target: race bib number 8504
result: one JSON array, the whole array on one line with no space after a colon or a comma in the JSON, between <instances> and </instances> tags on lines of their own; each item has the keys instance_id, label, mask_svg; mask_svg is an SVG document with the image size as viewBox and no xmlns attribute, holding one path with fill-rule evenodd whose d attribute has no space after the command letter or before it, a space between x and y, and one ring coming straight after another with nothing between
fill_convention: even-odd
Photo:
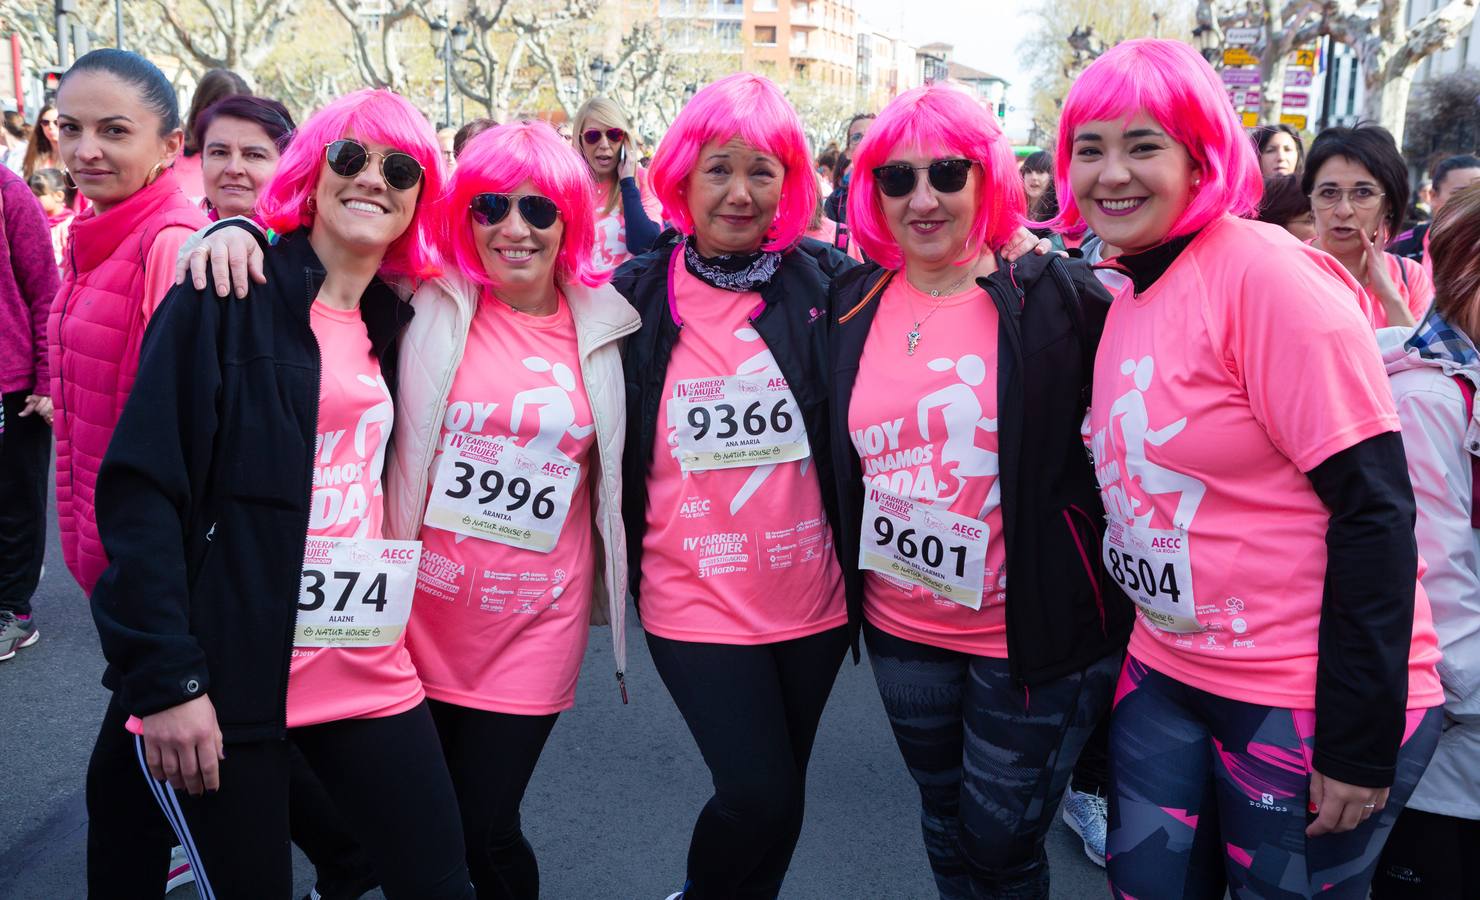
<instances>
[{"instance_id":1,"label":"race bib number 8504","mask_svg":"<svg viewBox=\"0 0 1480 900\"><path fill-rule=\"evenodd\" d=\"M390 646L401 638L411 611L421 546L419 541L392 541L367 539L311 537L307 540L297 612L294 645L300 647L369 647Z\"/></svg>"},{"instance_id":2,"label":"race bib number 8504","mask_svg":"<svg viewBox=\"0 0 1480 900\"><path fill-rule=\"evenodd\" d=\"M1147 621L1164 631L1179 633L1198 632L1204 630L1197 619L1193 593L1188 534L1183 530L1162 530L1139 527L1111 518L1108 522L1102 549L1103 560L1112 577L1141 611Z\"/></svg>"}]
</instances>

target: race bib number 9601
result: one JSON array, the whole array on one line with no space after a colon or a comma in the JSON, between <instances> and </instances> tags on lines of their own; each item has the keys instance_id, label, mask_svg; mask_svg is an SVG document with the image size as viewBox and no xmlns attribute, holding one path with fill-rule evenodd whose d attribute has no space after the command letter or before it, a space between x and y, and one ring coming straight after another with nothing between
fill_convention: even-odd
<instances>
[{"instance_id":1,"label":"race bib number 9601","mask_svg":"<svg viewBox=\"0 0 1480 900\"><path fill-rule=\"evenodd\" d=\"M975 610L981 606L989 531L984 522L928 506L874 486L866 485L860 545L860 567L886 574L925 588L949 600Z\"/></svg>"},{"instance_id":2,"label":"race bib number 9601","mask_svg":"<svg viewBox=\"0 0 1480 900\"><path fill-rule=\"evenodd\" d=\"M1185 530L1162 530L1138 527L1112 518L1107 524L1102 556L1111 576L1138 607L1149 622L1164 631L1179 633L1201 632L1203 628L1197 619L1193 591L1188 535Z\"/></svg>"},{"instance_id":3,"label":"race bib number 9601","mask_svg":"<svg viewBox=\"0 0 1480 900\"><path fill-rule=\"evenodd\" d=\"M411 611L421 546L419 541L396 541L365 539L312 537L307 540L297 612L294 644L298 647L376 647L393 645L402 636Z\"/></svg>"},{"instance_id":4,"label":"race bib number 9601","mask_svg":"<svg viewBox=\"0 0 1480 900\"><path fill-rule=\"evenodd\" d=\"M449 436L445 454L440 462L424 521L427 525L541 553L549 553L556 545L568 514L574 490L579 481L580 466L566 458L535 453L505 440L458 433Z\"/></svg>"},{"instance_id":5,"label":"race bib number 9601","mask_svg":"<svg viewBox=\"0 0 1480 900\"><path fill-rule=\"evenodd\" d=\"M802 460L811 453L808 440L795 399L784 378L777 375L752 375L689 379L676 382L674 395L669 401L671 415L676 414L680 466L685 472L742 467Z\"/></svg>"}]
</instances>

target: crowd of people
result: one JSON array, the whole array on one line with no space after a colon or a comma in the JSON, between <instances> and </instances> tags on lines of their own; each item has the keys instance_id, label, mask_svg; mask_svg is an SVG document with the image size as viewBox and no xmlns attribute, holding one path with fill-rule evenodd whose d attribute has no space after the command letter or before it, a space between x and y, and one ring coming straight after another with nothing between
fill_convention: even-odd
<instances>
[{"instance_id":1,"label":"crowd of people","mask_svg":"<svg viewBox=\"0 0 1480 900\"><path fill-rule=\"evenodd\" d=\"M809 148L797 113L767 77L736 73L697 90L649 156L619 103L592 96L566 125L481 119L438 133L409 100L385 89L352 91L302 119L225 70L203 78L186 113L161 71L136 53L98 49L76 60L34 128L7 116L0 277L0 660L35 651L50 455L65 565L91 601L111 691L87 773L89 897L149 897L191 880L202 898L291 896L291 840L316 867L315 897L536 899L540 865L521 828L521 800L560 715L571 709L591 626L610 627L618 702L626 702L626 618L635 609L648 651L713 778L669 900L778 897L802 828L810 752L839 668L866 653L906 771L918 786L924 857L942 899L1049 897L1048 828L1062 816L1121 898L1468 898L1480 893L1480 481L1480 158L1455 147L1410 206L1409 163L1380 127L1244 130L1214 70L1186 44L1145 38L1116 45L1086 69L1064 100L1055 148L1018 159L992 113L955 84L928 84L842 124L838 145Z\"/></svg>"}]
</instances>

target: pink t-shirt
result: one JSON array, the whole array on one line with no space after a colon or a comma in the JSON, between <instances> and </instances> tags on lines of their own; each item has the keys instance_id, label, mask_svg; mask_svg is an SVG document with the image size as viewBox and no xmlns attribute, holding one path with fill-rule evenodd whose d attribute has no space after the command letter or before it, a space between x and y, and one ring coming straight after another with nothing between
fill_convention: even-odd
<instances>
[{"instance_id":1,"label":"pink t-shirt","mask_svg":"<svg viewBox=\"0 0 1480 900\"><path fill-rule=\"evenodd\" d=\"M393 405L359 310L336 310L316 301L310 309L310 321L321 355L321 381L315 473L308 537L383 538L382 472L393 421ZM386 647L348 648L299 647L293 650L288 684L287 727L292 728L351 718L388 716L406 711L425 696L403 640Z\"/></svg>"},{"instance_id":2,"label":"pink t-shirt","mask_svg":"<svg viewBox=\"0 0 1480 900\"><path fill-rule=\"evenodd\" d=\"M424 525L420 534L423 545L414 611L409 627L408 646L429 697L463 706L511 714L544 715L571 708L587 642L595 561L591 524L590 471L595 464L593 415L582 378L574 322L563 296L556 314L540 318L520 313L485 293L471 324L462 361L454 378L442 424L440 447L456 432L506 439L544 455L564 458L580 466L579 479L555 547L547 554ZM440 448L432 472L447 461Z\"/></svg>"},{"instance_id":3,"label":"pink t-shirt","mask_svg":"<svg viewBox=\"0 0 1480 900\"><path fill-rule=\"evenodd\" d=\"M606 212L606 192L598 189L599 199L595 207L595 242L593 250L594 263L598 269L614 269L632 258L634 254L628 251L626 241L625 221L619 192L618 201L610 212ZM661 226L662 218L661 204L648 189L645 173L639 173L637 180L644 210L650 219Z\"/></svg>"},{"instance_id":4,"label":"pink t-shirt","mask_svg":"<svg viewBox=\"0 0 1480 900\"><path fill-rule=\"evenodd\" d=\"M1204 691L1240 701L1285 708L1314 709L1319 627L1327 558L1325 540L1330 516L1305 474L1339 451L1399 427L1388 382L1368 325L1350 301L1356 284L1334 257L1287 240L1278 227L1226 217L1208 226L1154 285L1138 297L1127 286L1112 304L1096 360L1090 427L1095 468L1109 520L1172 534L1184 527L1191 577L1179 586L1204 631L1182 634L1158 628L1140 611L1129 652L1158 671ZM1439 655L1427 597L1418 585L1409 666L1409 708L1435 706L1444 700L1435 670Z\"/></svg>"},{"instance_id":5,"label":"pink t-shirt","mask_svg":"<svg viewBox=\"0 0 1480 900\"><path fill-rule=\"evenodd\" d=\"M811 459L738 468L683 472L677 457L677 422L669 419L679 380L768 373L782 377L776 361L747 316L762 303L757 293L734 293L713 288L691 275L681 261L671 267L674 305L684 324L668 366L648 482L647 532L644 536L640 607L643 625L649 632L672 640L746 645L777 642L811 635L845 624L846 612L841 577L822 500L816 468Z\"/></svg>"},{"instance_id":6,"label":"pink t-shirt","mask_svg":"<svg viewBox=\"0 0 1480 900\"><path fill-rule=\"evenodd\" d=\"M848 414L850 433L866 483L987 524L988 542L981 608L975 611L923 588L870 569L865 576L864 614L871 624L897 637L974 655L1007 658L1005 608L1007 575L998 479L997 398L998 314L990 298L977 288L942 302L912 287L901 273L883 291L863 352ZM907 336L915 321L926 316L915 355L908 355Z\"/></svg>"},{"instance_id":7,"label":"pink t-shirt","mask_svg":"<svg viewBox=\"0 0 1480 900\"><path fill-rule=\"evenodd\" d=\"M1422 264L1385 252L1384 257L1389 275L1396 287L1399 295L1417 322L1423 319L1432 303L1435 291L1430 273ZM1363 287L1362 291L1364 308L1372 321L1374 329L1387 327L1389 323L1387 315L1380 301L1369 287Z\"/></svg>"}]
</instances>

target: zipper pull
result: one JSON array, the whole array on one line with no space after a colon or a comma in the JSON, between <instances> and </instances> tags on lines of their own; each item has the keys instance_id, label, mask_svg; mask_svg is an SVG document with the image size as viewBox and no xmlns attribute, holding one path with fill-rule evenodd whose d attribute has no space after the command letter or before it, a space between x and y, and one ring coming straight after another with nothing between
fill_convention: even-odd
<instances>
[{"instance_id":1,"label":"zipper pull","mask_svg":"<svg viewBox=\"0 0 1480 900\"><path fill-rule=\"evenodd\" d=\"M623 705L628 705L629 701L627 689L625 684L624 673L619 669L615 674L619 687L621 697Z\"/></svg>"}]
</instances>

